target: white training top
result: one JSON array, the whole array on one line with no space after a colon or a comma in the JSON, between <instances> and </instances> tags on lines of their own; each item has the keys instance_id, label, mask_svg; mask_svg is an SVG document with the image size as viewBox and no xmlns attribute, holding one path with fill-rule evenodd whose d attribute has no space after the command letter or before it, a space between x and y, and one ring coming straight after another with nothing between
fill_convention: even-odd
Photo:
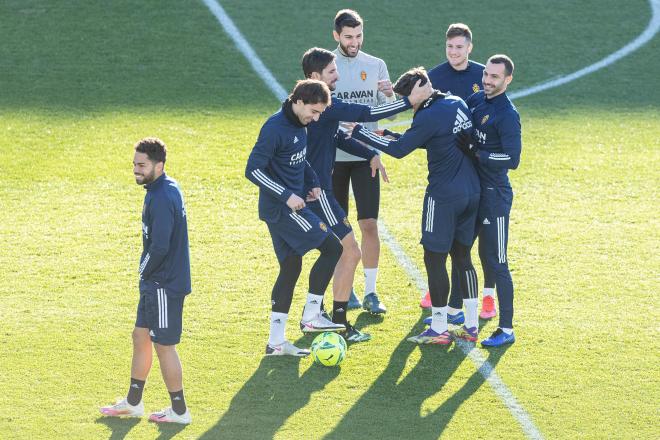
<instances>
[{"instance_id":1,"label":"white training top","mask_svg":"<svg viewBox=\"0 0 660 440\"><path fill-rule=\"evenodd\" d=\"M378 90L378 80L389 80L389 74L385 62L381 59L359 51L356 57L346 57L338 46L334 51L336 58L337 69L340 77L336 84L336 90L332 92L332 96L348 102L358 103L373 106L395 101L397 96L387 97ZM336 162L367 160L337 149ZM362 125L372 130L378 129L378 122L363 123Z\"/></svg>"}]
</instances>

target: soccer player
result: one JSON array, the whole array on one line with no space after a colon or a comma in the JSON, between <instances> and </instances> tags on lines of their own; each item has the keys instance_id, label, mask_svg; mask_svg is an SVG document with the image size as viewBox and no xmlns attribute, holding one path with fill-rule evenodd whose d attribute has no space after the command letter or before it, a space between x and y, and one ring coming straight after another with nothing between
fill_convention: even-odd
<instances>
[{"instance_id":1,"label":"soccer player","mask_svg":"<svg viewBox=\"0 0 660 440\"><path fill-rule=\"evenodd\" d=\"M336 198L343 210L348 214L349 200L349 186L352 186L357 212L357 217L362 237L361 242L362 257L365 279L364 297L362 303L353 292L349 304L349 309L362 307L373 313L383 313L385 309L376 291L380 246L377 221L379 212L380 184L378 176L372 177L369 162L359 157L338 150L333 175L333 187ZM355 10L343 9L335 15L333 36L338 45L334 52L337 56L336 63L341 79L337 84L333 95L346 101L374 106L385 103L393 102L395 98L386 64L383 60L372 56L361 51L363 40L363 20ZM365 125L372 129L376 129L378 125L374 122Z\"/></svg>"},{"instance_id":2,"label":"soccer player","mask_svg":"<svg viewBox=\"0 0 660 440\"><path fill-rule=\"evenodd\" d=\"M325 291L342 253L342 246L338 238L328 230L327 225L306 206L305 200L311 201L320 197L321 191L317 175L306 160L307 144L307 125L318 118L331 102L330 91L325 83L315 80L298 81L291 94L284 102L281 109L266 121L248 158L245 174L248 179L259 186L259 216L267 225L280 266L280 271L272 291L271 300L272 308L269 340L266 346L266 355L290 355L300 357L310 355L309 350L296 347L285 339L285 327L296 283L302 268L302 256L314 248L321 252L310 272L308 296L300 325L302 332L338 331L345 330L345 326L331 322L321 314L321 305ZM308 193L304 193L305 188L312 188Z\"/></svg>"},{"instance_id":3,"label":"soccer player","mask_svg":"<svg viewBox=\"0 0 660 440\"><path fill-rule=\"evenodd\" d=\"M449 26L446 32L445 48L447 61L435 67L428 72L433 88L461 97L464 101L471 95L482 89L482 76L485 65L469 60L469 55L473 48L471 28L462 23L454 23ZM484 273L484 280L483 299L480 317L484 319L489 319L497 315L493 299L495 283L494 275L482 258L482 266ZM462 311L462 295L458 286L458 271L452 268L452 280L448 311L448 323L459 325L464 323L464 315ZM432 307L428 291L421 301L420 306L425 308Z\"/></svg>"},{"instance_id":4,"label":"soccer player","mask_svg":"<svg viewBox=\"0 0 660 440\"><path fill-rule=\"evenodd\" d=\"M449 279L445 265L448 254L452 256L452 262L460 272L460 286L464 296L467 311L465 325L453 332L453 336L476 342L478 333L477 296L477 277L469 255L474 236L474 229L479 201L480 186L478 176L472 161L457 148L457 135L464 131L469 133L473 130L468 108L463 100L458 97L435 91L426 102L414 106L414 118L411 126L405 133L394 140L379 136L357 124L352 131L353 138L368 143L397 158L401 158L418 148L426 148L429 173L422 218L422 243L432 305L432 319L430 327L420 334L408 339L419 344L450 344L452 340L447 324L447 300L449 292ZM394 91L400 95L407 96L416 81L421 80L421 84L432 88L424 68L414 68L402 75L395 84Z\"/></svg>"},{"instance_id":5,"label":"soccer player","mask_svg":"<svg viewBox=\"0 0 660 440\"><path fill-rule=\"evenodd\" d=\"M321 115L318 121L310 123L308 127L308 161L319 177L321 192L319 200L309 203L310 209L327 224L342 242L343 252L336 268L333 285L334 299L332 321L346 326L346 340L354 342L367 341L371 336L354 328L346 318L346 311L356 268L360 260L360 250L350 224L344 211L336 200L332 188L332 172L335 165L335 155L339 149L369 160L372 177L381 169L384 180L386 176L382 167L377 150L373 150L354 140L344 140L338 130L340 121L375 121L411 108L411 103L418 104L429 97L429 92L417 86L409 96L389 104L373 107L361 104L348 103L336 97L332 97L332 103ZM335 54L327 50L314 47L305 52L302 59L302 66L305 77L323 81L332 92L339 78L335 61ZM382 305L375 312L386 313L386 308Z\"/></svg>"},{"instance_id":6,"label":"soccer player","mask_svg":"<svg viewBox=\"0 0 660 440\"><path fill-rule=\"evenodd\" d=\"M480 228L478 233L480 255L495 274L498 301L500 309L499 326L490 337L482 341L483 346L499 346L516 342L513 330L513 302L514 288L508 265L507 253L509 217L513 199L513 193L508 177L508 170L518 168L522 146L520 117L515 107L506 94L506 90L513 78L514 64L508 56L499 54L489 58L483 73L483 83L484 89L468 98L467 103L472 112L472 119L475 129L473 136L476 142L465 142L460 144L467 154L475 159L481 183L481 197L477 224Z\"/></svg>"},{"instance_id":7,"label":"soccer player","mask_svg":"<svg viewBox=\"0 0 660 440\"><path fill-rule=\"evenodd\" d=\"M137 185L144 185L146 192L142 213L142 234L143 250L139 267L139 300L135 325L132 336L133 348L130 385L127 397L113 405L100 408L101 413L107 416L122 416L141 417L144 412L142 397L144 386L152 365L152 343L157 353L163 378L171 399L171 407L150 415L149 420L154 422L187 424L191 423L191 416L184 399L181 364L176 348L182 332L182 315L184 299L191 291L189 248L185 205L181 191L177 182L165 174L166 146L159 138L144 138L136 144L133 165L133 171Z\"/></svg>"},{"instance_id":8,"label":"soccer player","mask_svg":"<svg viewBox=\"0 0 660 440\"><path fill-rule=\"evenodd\" d=\"M440 64L429 70L428 75L433 88L449 94L458 96L465 100L471 95L482 89L482 75L485 65L469 60L469 56L473 48L471 28L462 23L454 23L449 26L446 32L445 49L447 61Z\"/></svg>"}]
</instances>

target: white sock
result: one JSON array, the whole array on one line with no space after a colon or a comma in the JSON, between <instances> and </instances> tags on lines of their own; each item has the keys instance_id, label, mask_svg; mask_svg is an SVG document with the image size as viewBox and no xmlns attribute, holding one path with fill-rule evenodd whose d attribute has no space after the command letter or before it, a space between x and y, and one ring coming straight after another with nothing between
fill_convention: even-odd
<instances>
[{"instance_id":1,"label":"white sock","mask_svg":"<svg viewBox=\"0 0 660 440\"><path fill-rule=\"evenodd\" d=\"M478 298L471 298L469 299L464 299L463 302L466 309L465 318L465 327L470 328L474 327L478 329Z\"/></svg>"},{"instance_id":2,"label":"white sock","mask_svg":"<svg viewBox=\"0 0 660 440\"><path fill-rule=\"evenodd\" d=\"M505 334L510 335L513 333L513 329L511 328L501 328L501 329Z\"/></svg>"},{"instance_id":3,"label":"white sock","mask_svg":"<svg viewBox=\"0 0 660 440\"><path fill-rule=\"evenodd\" d=\"M438 333L442 333L448 330L447 317L447 306L443 307L432 307L432 318L431 329Z\"/></svg>"},{"instance_id":4,"label":"white sock","mask_svg":"<svg viewBox=\"0 0 660 440\"><path fill-rule=\"evenodd\" d=\"M323 300L323 296L310 293L308 293L307 297L307 301L304 308L302 320L307 321L311 320L317 316L320 312L321 303Z\"/></svg>"},{"instance_id":5,"label":"white sock","mask_svg":"<svg viewBox=\"0 0 660 440\"><path fill-rule=\"evenodd\" d=\"M490 288L484 287L483 290L483 297L487 297L488 296L493 297L495 293L495 288Z\"/></svg>"},{"instance_id":6,"label":"white sock","mask_svg":"<svg viewBox=\"0 0 660 440\"><path fill-rule=\"evenodd\" d=\"M378 268L364 268L365 280L365 295L376 292L376 282L377 278Z\"/></svg>"},{"instance_id":7,"label":"white sock","mask_svg":"<svg viewBox=\"0 0 660 440\"><path fill-rule=\"evenodd\" d=\"M268 340L269 345L273 346L281 344L285 341L285 334L286 322L288 318L288 314L284 313L276 312L271 312L270 330L269 341Z\"/></svg>"},{"instance_id":8,"label":"white sock","mask_svg":"<svg viewBox=\"0 0 660 440\"><path fill-rule=\"evenodd\" d=\"M455 315L463 310L459 309L458 309L451 307L448 306L447 309L447 313L453 315Z\"/></svg>"}]
</instances>

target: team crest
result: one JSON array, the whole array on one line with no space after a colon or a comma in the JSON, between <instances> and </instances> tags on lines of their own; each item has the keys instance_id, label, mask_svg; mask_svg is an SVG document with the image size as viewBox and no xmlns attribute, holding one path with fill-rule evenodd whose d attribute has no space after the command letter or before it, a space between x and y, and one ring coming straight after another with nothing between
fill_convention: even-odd
<instances>
[{"instance_id":1,"label":"team crest","mask_svg":"<svg viewBox=\"0 0 660 440\"><path fill-rule=\"evenodd\" d=\"M488 120L489 119L489 115L485 115L482 119L481 121L481 125L484 125Z\"/></svg>"},{"instance_id":2,"label":"team crest","mask_svg":"<svg viewBox=\"0 0 660 440\"><path fill-rule=\"evenodd\" d=\"M350 222L348 221L347 217L344 217L343 220L344 225L349 228L351 228Z\"/></svg>"},{"instance_id":3,"label":"team crest","mask_svg":"<svg viewBox=\"0 0 660 440\"><path fill-rule=\"evenodd\" d=\"M366 81L367 77L367 75L366 71L362 70L360 74L360 78L364 81Z\"/></svg>"},{"instance_id":4,"label":"team crest","mask_svg":"<svg viewBox=\"0 0 660 440\"><path fill-rule=\"evenodd\" d=\"M319 226L320 228L323 232L327 232L327 227L325 223L323 222L319 222Z\"/></svg>"},{"instance_id":5,"label":"team crest","mask_svg":"<svg viewBox=\"0 0 660 440\"><path fill-rule=\"evenodd\" d=\"M479 87L478 84L474 83L472 87L473 92L476 93L481 89Z\"/></svg>"}]
</instances>

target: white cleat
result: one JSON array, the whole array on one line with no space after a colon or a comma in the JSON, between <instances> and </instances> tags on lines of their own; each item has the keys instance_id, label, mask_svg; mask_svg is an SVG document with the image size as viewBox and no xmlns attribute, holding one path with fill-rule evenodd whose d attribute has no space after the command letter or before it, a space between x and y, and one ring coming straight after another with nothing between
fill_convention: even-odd
<instances>
[{"instance_id":1,"label":"white cleat","mask_svg":"<svg viewBox=\"0 0 660 440\"><path fill-rule=\"evenodd\" d=\"M139 417L143 416L144 412L144 406L142 401L137 405L133 406L128 403L126 397L113 405L107 406L100 408L100 412L105 415L111 417Z\"/></svg>"},{"instance_id":2,"label":"white cleat","mask_svg":"<svg viewBox=\"0 0 660 440\"><path fill-rule=\"evenodd\" d=\"M300 328L303 333L310 333L330 331L333 332L341 332L346 330L345 325L333 323L332 321L323 316L323 314L318 314L312 319L308 321L300 321Z\"/></svg>"},{"instance_id":3,"label":"white cleat","mask_svg":"<svg viewBox=\"0 0 660 440\"><path fill-rule=\"evenodd\" d=\"M287 355L299 357L305 357L309 355L310 351L306 349L302 349L297 347L288 341L286 341L281 344L272 346L274 345L267 344L266 349L265 356L280 356Z\"/></svg>"},{"instance_id":4,"label":"white cleat","mask_svg":"<svg viewBox=\"0 0 660 440\"><path fill-rule=\"evenodd\" d=\"M152 413L149 417L149 421L157 423L167 423L190 424L192 420L190 412L187 408L185 414L179 415L170 407L169 407L160 411Z\"/></svg>"}]
</instances>

